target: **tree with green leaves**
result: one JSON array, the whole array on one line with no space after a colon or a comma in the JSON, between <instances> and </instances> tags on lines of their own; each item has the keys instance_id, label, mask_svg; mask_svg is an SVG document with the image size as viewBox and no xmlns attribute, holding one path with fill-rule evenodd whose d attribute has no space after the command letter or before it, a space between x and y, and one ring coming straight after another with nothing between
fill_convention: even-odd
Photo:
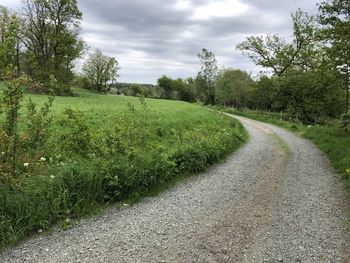
<instances>
[{"instance_id":1,"label":"tree with green leaves","mask_svg":"<svg viewBox=\"0 0 350 263\"><path fill-rule=\"evenodd\" d=\"M6 7L0 6L0 77L4 77L8 74L18 73L18 51L17 47L18 45L19 23L18 19L16 14L11 14Z\"/></svg>"},{"instance_id":2,"label":"tree with green leaves","mask_svg":"<svg viewBox=\"0 0 350 263\"><path fill-rule=\"evenodd\" d=\"M23 22L21 35L21 39L26 50L25 53L26 62L25 69L27 74L35 81L46 85L51 76L55 77L61 87L67 87L70 82L73 78L72 70L74 66L73 61L80 57L84 48L84 43L79 37L80 24L82 16L77 4L77 0L24 0L23 13Z\"/></svg>"},{"instance_id":3,"label":"tree with green leaves","mask_svg":"<svg viewBox=\"0 0 350 263\"><path fill-rule=\"evenodd\" d=\"M88 80L92 88L99 92L103 92L105 93L109 91L111 87L116 81L119 76L118 72L120 68L117 60L113 57L109 57L104 55L101 51L97 49L94 53L90 54L89 57L83 66L83 71L85 76Z\"/></svg>"},{"instance_id":4,"label":"tree with green leaves","mask_svg":"<svg viewBox=\"0 0 350 263\"><path fill-rule=\"evenodd\" d=\"M173 84L173 80L170 78L164 75L157 80L157 85L162 91L161 98L166 99L173 99L175 90L175 88Z\"/></svg>"},{"instance_id":5,"label":"tree with green leaves","mask_svg":"<svg viewBox=\"0 0 350 263\"><path fill-rule=\"evenodd\" d=\"M226 106L231 106L237 108L243 107L245 103L246 95L252 83L252 79L248 73L244 71L231 69L226 69L219 71L215 84L216 96L216 103Z\"/></svg>"},{"instance_id":6,"label":"tree with green leaves","mask_svg":"<svg viewBox=\"0 0 350 263\"><path fill-rule=\"evenodd\" d=\"M215 102L215 81L217 73L218 68L217 66L217 62L214 53L204 48L203 48L201 53L200 53L196 56L199 58L201 66L201 71L197 74L205 81L205 85L201 87L203 90L202 95L203 93L205 97L203 102L206 104L214 104Z\"/></svg>"},{"instance_id":7,"label":"tree with green leaves","mask_svg":"<svg viewBox=\"0 0 350 263\"><path fill-rule=\"evenodd\" d=\"M267 77L269 76L262 75L259 79L253 82L250 88L247 93L247 98L246 103L248 108L266 111L275 110L277 109L273 108L275 102L276 90L276 83L273 78Z\"/></svg>"},{"instance_id":8,"label":"tree with green leaves","mask_svg":"<svg viewBox=\"0 0 350 263\"><path fill-rule=\"evenodd\" d=\"M292 69L307 70L314 67L315 62L314 61L317 56L315 38L314 39L315 27L314 18L301 10L299 10L294 14L292 14L293 28L294 39L291 43L287 43L285 39L279 35L253 36L249 37L244 41L236 46L242 53L247 56L258 65L272 70L277 76L282 76L287 70Z\"/></svg>"},{"instance_id":9,"label":"tree with green leaves","mask_svg":"<svg viewBox=\"0 0 350 263\"><path fill-rule=\"evenodd\" d=\"M321 2L319 9L320 10L319 21L322 26L321 33L320 35L322 40L326 42L326 49L334 69L336 69L341 75L344 81L344 89L346 93L346 98L345 113L348 113L350 100L350 2L347 0L326 0Z\"/></svg>"}]
</instances>

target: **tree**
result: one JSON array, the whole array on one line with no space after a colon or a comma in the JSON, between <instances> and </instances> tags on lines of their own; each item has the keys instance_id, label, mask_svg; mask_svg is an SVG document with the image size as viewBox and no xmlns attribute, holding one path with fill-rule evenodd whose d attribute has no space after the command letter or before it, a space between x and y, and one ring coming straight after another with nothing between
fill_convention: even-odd
<instances>
[{"instance_id":1,"label":"tree","mask_svg":"<svg viewBox=\"0 0 350 263\"><path fill-rule=\"evenodd\" d=\"M177 93L179 101L180 100L189 102L193 102L195 101L194 97L193 86L193 79L191 78L183 79L179 78L175 80L174 81L174 87Z\"/></svg>"},{"instance_id":2,"label":"tree","mask_svg":"<svg viewBox=\"0 0 350 263\"><path fill-rule=\"evenodd\" d=\"M338 69L343 76L344 82L344 87L346 94L346 98L345 113L348 113L350 100L350 4L348 0L325 0L327 1L322 1L319 7L320 12L319 19L320 23L323 27L321 31L321 37L327 44L327 52L332 61L333 67Z\"/></svg>"},{"instance_id":3,"label":"tree","mask_svg":"<svg viewBox=\"0 0 350 263\"><path fill-rule=\"evenodd\" d=\"M162 77L157 80L157 85L162 89L162 93L161 98L166 99L172 99L175 91L172 79L164 75Z\"/></svg>"},{"instance_id":4,"label":"tree","mask_svg":"<svg viewBox=\"0 0 350 263\"><path fill-rule=\"evenodd\" d=\"M86 78L89 80L91 87L99 92L105 92L109 92L111 85L108 84L113 84L117 79L119 77L118 72L120 68L118 61L114 57L110 57L103 55L101 51L97 49L94 53L89 56L83 67L83 71Z\"/></svg>"},{"instance_id":5,"label":"tree","mask_svg":"<svg viewBox=\"0 0 350 263\"><path fill-rule=\"evenodd\" d=\"M18 70L18 63L17 58L18 58L17 54L18 50L17 49L19 29L19 24L17 16L14 14L10 14L6 7L0 6L0 76L4 77L8 73L13 74L17 66L17 72Z\"/></svg>"},{"instance_id":6,"label":"tree","mask_svg":"<svg viewBox=\"0 0 350 263\"><path fill-rule=\"evenodd\" d=\"M216 95L216 102L223 105L232 106L237 108L241 108L245 102L246 95L252 83L250 76L245 71L230 69L224 69L219 72L217 78L215 85Z\"/></svg>"},{"instance_id":7,"label":"tree","mask_svg":"<svg viewBox=\"0 0 350 263\"><path fill-rule=\"evenodd\" d=\"M263 75L257 81L253 82L251 87L248 92L247 97L247 106L250 108L261 110L267 110L269 111L273 109L273 104L276 103L275 97L276 93L276 87L275 82L273 79Z\"/></svg>"},{"instance_id":8,"label":"tree","mask_svg":"<svg viewBox=\"0 0 350 263\"><path fill-rule=\"evenodd\" d=\"M82 18L82 13L78 10L77 0L24 0L23 17L23 21L21 39L26 49L26 73L35 81L46 85L50 76L54 76L61 86L67 86L73 78L72 68L74 67L73 61L81 56L84 46L84 42L79 38L80 22Z\"/></svg>"},{"instance_id":9,"label":"tree","mask_svg":"<svg viewBox=\"0 0 350 263\"><path fill-rule=\"evenodd\" d=\"M196 56L199 58L201 66L201 71L197 74L201 77L202 77L205 82L205 86L201 87L204 89L205 99L205 101L202 101L206 104L214 104L215 102L215 85L214 87L215 80L217 73L218 68L217 66L217 62L214 53L211 52L204 48L203 48L201 53L200 53Z\"/></svg>"},{"instance_id":10,"label":"tree","mask_svg":"<svg viewBox=\"0 0 350 263\"><path fill-rule=\"evenodd\" d=\"M317 52L315 52L314 33L314 18L301 10L299 10L294 14L292 14L294 39L291 43L287 43L284 38L280 37L279 35L253 36L247 38L247 40L237 45L238 49L242 50L242 52L256 63L256 64L266 68L272 69L273 73L281 77L289 68L296 69L306 70L314 66L313 60L315 59Z\"/></svg>"}]
</instances>

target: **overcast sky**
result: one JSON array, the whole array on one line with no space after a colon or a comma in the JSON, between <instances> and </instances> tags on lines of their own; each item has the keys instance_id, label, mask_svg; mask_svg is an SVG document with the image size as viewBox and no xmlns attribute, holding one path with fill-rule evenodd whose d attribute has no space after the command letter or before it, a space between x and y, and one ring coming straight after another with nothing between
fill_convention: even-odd
<instances>
[{"instance_id":1,"label":"overcast sky","mask_svg":"<svg viewBox=\"0 0 350 263\"><path fill-rule=\"evenodd\" d=\"M258 34L277 33L287 38L291 36L291 24L290 13L300 8L313 14L317 12L316 0L146 0L78 0L80 9L83 13L82 36L91 48L91 52L97 48L107 55L115 57L121 65L119 82L131 82L154 83L162 75L167 75L173 78L195 76L199 70L199 64L196 56L204 46L216 55L220 67L228 67L239 68L257 74L260 70L234 47L248 36ZM20 0L0 0L0 4L15 9L20 6Z\"/></svg>"}]
</instances>

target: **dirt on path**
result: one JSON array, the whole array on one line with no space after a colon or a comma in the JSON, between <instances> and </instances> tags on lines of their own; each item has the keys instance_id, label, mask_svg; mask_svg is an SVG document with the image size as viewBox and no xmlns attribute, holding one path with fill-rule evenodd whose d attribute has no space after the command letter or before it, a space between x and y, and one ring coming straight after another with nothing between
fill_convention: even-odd
<instances>
[{"instance_id":1,"label":"dirt on path","mask_svg":"<svg viewBox=\"0 0 350 263\"><path fill-rule=\"evenodd\" d=\"M170 190L154 198L147 198L134 206L119 208L113 207L108 209L99 217L82 221L78 226L66 231L57 230L46 236L38 236L0 254L0 262L158 262L343 262L350 262L350 232L345 223L349 207L341 180L333 172L328 161L318 149L310 142L274 126L243 118L236 117L243 123L250 135L249 142L219 165L213 166L206 171L185 180Z\"/></svg>"}]
</instances>

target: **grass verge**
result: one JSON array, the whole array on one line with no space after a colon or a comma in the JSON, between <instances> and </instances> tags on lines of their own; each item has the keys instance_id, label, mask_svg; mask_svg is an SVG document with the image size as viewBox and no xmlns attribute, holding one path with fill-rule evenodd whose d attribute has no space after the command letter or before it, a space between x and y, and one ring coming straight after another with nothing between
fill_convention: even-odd
<instances>
[{"instance_id":1,"label":"grass verge","mask_svg":"<svg viewBox=\"0 0 350 263\"><path fill-rule=\"evenodd\" d=\"M312 141L316 146L326 154L335 170L339 174L345 179L346 187L350 194L350 132L345 132L345 130L340 127L340 124L335 121L322 125L305 125L301 123L297 123L292 121L281 120L279 113L272 113L252 111L240 111L230 108L222 109L221 107L220 110L237 115L261 121L277 125L284 128Z\"/></svg>"},{"instance_id":2,"label":"grass verge","mask_svg":"<svg viewBox=\"0 0 350 263\"><path fill-rule=\"evenodd\" d=\"M59 221L62 226L69 226L72 219L86 216L107 203L126 200L131 201L139 200L143 196L155 194L173 185L177 181L186 176L203 170L210 165L220 161L246 141L247 135L241 124L233 119L188 103L162 100L140 100L130 97L109 96L80 91L77 97L56 97L52 109L52 125L44 131L45 138L35 151L19 151L18 173L15 178L7 179L3 171L0 180L0 248L17 242L32 233L48 229ZM26 107L21 110L19 139L25 143L29 135L24 132L26 126ZM47 102L47 97L36 95L25 95L40 106Z\"/></svg>"}]
</instances>

